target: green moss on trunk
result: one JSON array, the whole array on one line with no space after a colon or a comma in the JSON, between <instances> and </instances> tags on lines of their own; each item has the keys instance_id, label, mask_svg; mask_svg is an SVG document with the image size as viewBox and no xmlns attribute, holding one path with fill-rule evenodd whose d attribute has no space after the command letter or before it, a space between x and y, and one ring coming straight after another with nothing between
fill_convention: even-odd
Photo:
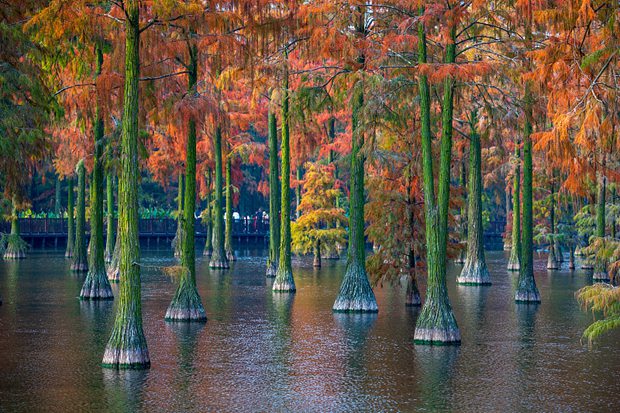
<instances>
[{"instance_id":1,"label":"green moss on trunk","mask_svg":"<svg viewBox=\"0 0 620 413\"><path fill-rule=\"evenodd\" d=\"M491 285L490 275L486 264L483 241L482 206L482 194L481 151L480 135L476 132L477 114L473 110L469 121L471 130L470 137L469 172L469 178L468 183L469 189L468 201L467 242L467 254L465 264L457 280L457 283L469 285Z\"/></svg>"},{"instance_id":2,"label":"green moss on trunk","mask_svg":"<svg viewBox=\"0 0 620 413\"><path fill-rule=\"evenodd\" d=\"M11 227L10 234L6 237L4 253L3 255L4 259L21 259L26 257L26 251L28 248L28 244L20 237L19 220L18 213L15 200L14 198L11 216L10 215ZM5 242L0 242L1 245ZM2 249L0 246L0 252Z\"/></svg>"},{"instance_id":3,"label":"green moss on trunk","mask_svg":"<svg viewBox=\"0 0 620 413\"><path fill-rule=\"evenodd\" d=\"M202 219L205 221L206 229L206 239L205 246L203 252L203 256L207 257L211 257L213 250L212 242L213 230L213 223L212 200L212 172L209 167L206 174L206 186L207 190L206 195L206 216Z\"/></svg>"},{"instance_id":4,"label":"green moss on trunk","mask_svg":"<svg viewBox=\"0 0 620 413\"><path fill-rule=\"evenodd\" d=\"M121 167L119 183L119 204L118 234L120 241L120 285L117 309L112 334L106 347L102 363L104 367L117 368L134 368L138 369L150 367L150 359L142 324L140 270L139 262L140 258L138 226L138 177L139 173L138 150L139 72L139 9L137 0L125 0L126 11L125 30L126 39L125 56L125 83L121 143Z\"/></svg>"},{"instance_id":5,"label":"green moss on trunk","mask_svg":"<svg viewBox=\"0 0 620 413\"><path fill-rule=\"evenodd\" d=\"M106 245L105 252L104 256L107 263L111 262L114 249L115 238L114 235L114 193L113 195L114 178L111 172L108 172L106 179L107 210L106 217L107 232L106 235Z\"/></svg>"},{"instance_id":6,"label":"green moss on trunk","mask_svg":"<svg viewBox=\"0 0 620 413\"><path fill-rule=\"evenodd\" d=\"M228 155L226 165L226 178L225 176L226 184L225 207L226 218L225 223L225 251L228 261L235 261L235 255L234 255L232 230L233 226L232 217L232 176L231 178L232 170L232 160Z\"/></svg>"},{"instance_id":7,"label":"green moss on trunk","mask_svg":"<svg viewBox=\"0 0 620 413\"><path fill-rule=\"evenodd\" d=\"M67 213L67 217L68 223L67 228L67 243L65 255L68 258L73 257L74 252L75 232L74 209L74 192L73 179L68 177L68 190Z\"/></svg>"},{"instance_id":8,"label":"green moss on trunk","mask_svg":"<svg viewBox=\"0 0 620 413\"><path fill-rule=\"evenodd\" d=\"M302 171L301 166L297 166L296 171L296 179L297 183L295 191L296 203L296 219L299 219L301 215L301 211L299 208L299 206L301 202L301 189Z\"/></svg>"},{"instance_id":9,"label":"green moss on trunk","mask_svg":"<svg viewBox=\"0 0 620 413\"><path fill-rule=\"evenodd\" d=\"M278 152L277 125L276 116L274 112L270 110L268 114L268 124L269 164L269 253L266 274L267 277L275 277L277 271L279 254L280 240L280 198L279 187L280 185L278 173Z\"/></svg>"},{"instance_id":10,"label":"green moss on trunk","mask_svg":"<svg viewBox=\"0 0 620 413\"><path fill-rule=\"evenodd\" d=\"M213 138L214 142L215 174L215 186L214 219L213 250L212 256L209 264L210 268L219 269L226 269L230 267L225 253L224 244L224 225L222 213L223 196L222 191L223 182L222 171L223 167L222 162L222 145L221 126L218 125Z\"/></svg>"},{"instance_id":11,"label":"green moss on trunk","mask_svg":"<svg viewBox=\"0 0 620 413\"><path fill-rule=\"evenodd\" d=\"M75 247L71 270L76 271L88 271L86 238L85 233L85 179L86 181L85 172L84 161L80 160L77 165L76 171L78 176L78 194L77 205L76 224Z\"/></svg>"},{"instance_id":12,"label":"green moss on trunk","mask_svg":"<svg viewBox=\"0 0 620 413\"><path fill-rule=\"evenodd\" d=\"M289 130L289 95L288 72L286 72L283 83L282 92L282 128L281 151L282 162L281 165L281 201L280 206L281 210L280 241L280 254L275 278L272 289L275 292L295 292L296 288L292 271L291 256L290 194L290 153Z\"/></svg>"},{"instance_id":13,"label":"green moss on trunk","mask_svg":"<svg viewBox=\"0 0 620 413\"><path fill-rule=\"evenodd\" d=\"M80 299L112 299L113 295L106 273L104 255L103 222L103 180L102 149L104 130L104 123L101 117L101 110L97 99L94 122L94 146L93 167L90 194L91 244L89 259L89 268L80 295ZM96 48L97 63L96 68L96 76L100 74L103 61L103 54L100 48Z\"/></svg>"},{"instance_id":14,"label":"green moss on trunk","mask_svg":"<svg viewBox=\"0 0 620 413\"><path fill-rule=\"evenodd\" d=\"M188 135L186 147L185 195L182 222L184 226L181 264L183 269L174 297L166 312L165 319L169 321L206 321L207 317L196 286L195 253L195 223L196 183L196 124L194 119L190 117L188 128ZM197 69L197 51L196 46L192 44L189 48L190 61L188 79L188 93L196 95Z\"/></svg>"},{"instance_id":15,"label":"green moss on trunk","mask_svg":"<svg viewBox=\"0 0 620 413\"><path fill-rule=\"evenodd\" d=\"M439 192L437 200L435 198L430 110L431 105L429 88L427 76L421 75L418 81L420 97L420 103L425 217L427 252L427 288L426 299L416 323L414 342L421 344L443 345L460 343L460 333L450 305L446 284L447 221L450 178L451 148L452 141L453 79L448 76L444 82L444 98L442 116L442 133L438 187ZM423 23L418 23L418 63L426 63L427 58L425 30ZM454 41L446 46L446 63L454 62L456 51ZM453 40L455 36L454 26L450 33Z\"/></svg>"},{"instance_id":16,"label":"green moss on trunk","mask_svg":"<svg viewBox=\"0 0 620 413\"><path fill-rule=\"evenodd\" d=\"M61 189L62 189L60 176L56 175L55 190L55 213L57 217L60 217L62 207L61 194Z\"/></svg>"},{"instance_id":17,"label":"green moss on trunk","mask_svg":"<svg viewBox=\"0 0 620 413\"><path fill-rule=\"evenodd\" d=\"M511 240L511 252L507 267L508 271L520 271L520 259L522 252L521 240L520 233L521 229L520 188L520 175L521 171L520 166L521 161L520 154L519 141L515 140L515 151L514 158L515 167L513 179L513 204Z\"/></svg>"},{"instance_id":18,"label":"green moss on trunk","mask_svg":"<svg viewBox=\"0 0 620 413\"><path fill-rule=\"evenodd\" d=\"M556 250L555 231L555 186L553 180L551 183L551 188L550 213L550 234L552 238L549 241L549 250L547 264L547 270L555 270L559 269L559 262L557 256L558 251Z\"/></svg>"},{"instance_id":19,"label":"green moss on trunk","mask_svg":"<svg viewBox=\"0 0 620 413\"><path fill-rule=\"evenodd\" d=\"M181 257L182 253L183 231L183 223L182 225L183 217L184 199L185 195L184 188L184 174L179 172L178 183L178 190L177 199L178 203L177 214L177 229L174 237L172 241L171 245L173 249L175 257Z\"/></svg>"}]
</instances>

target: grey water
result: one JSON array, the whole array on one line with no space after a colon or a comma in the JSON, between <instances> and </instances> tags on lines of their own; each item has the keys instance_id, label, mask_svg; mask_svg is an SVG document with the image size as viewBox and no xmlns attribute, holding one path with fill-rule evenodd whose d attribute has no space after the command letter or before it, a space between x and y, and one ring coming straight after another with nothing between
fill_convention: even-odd
<instances>
[{"instance_id":1,"label":"grey water","mask_svg":"<svg viewBox=\"0 0 620 413\"><path fill-rule=\"evenodd\" d=\"M592 282L587 272L546 271L546 256L536 256L536 277L542 300L541 305L518 305L513 302L515 275L506 271L506 253L490 251L487 255L493 285L488 287L457 286L455 280L460 267L450 265L448 277L449 293L462 336L462 346L433 347L413 345L412 338L419 309L405 307L404 288L388 285L375 287L380 313L371 315L335 314L330 311L343 275L344 261L324 261L324 268L315 270L308 259L294 259L294 273L298 290L295 295L271 293L271 280L264 278L265 256L263 245L244 245L231 270L209 271L206 259L198 258L197 282L209 319L205 325L167 323L162 319L174 291L174 281L155 267L175 264L169 249L143 249L143 263L153 266L142 269L144 326L153 367L146 371L113 371L99 367L113 321L116 302L81 302L78 297L84 276L72 273L62 251L32 251L26 260L0 262L0 295L4 301L0 309L0 411L15 412L55 411L216 412L294 411L301 412L404 411L507 412L511 411L620 412L620 368L619 331L610 333L590 348L579 339L593 316L581 310L573 295L577 289Z\"/></svg>"}]
</instances>

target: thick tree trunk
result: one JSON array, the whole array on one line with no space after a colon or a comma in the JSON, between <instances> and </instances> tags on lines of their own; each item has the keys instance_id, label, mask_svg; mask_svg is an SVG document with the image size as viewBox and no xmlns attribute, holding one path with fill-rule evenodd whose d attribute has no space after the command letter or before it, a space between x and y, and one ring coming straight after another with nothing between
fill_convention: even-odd
<instances>
[{"instance_id":1,"label":"thick tree trunk","mask_svg":"<svg viewBox=\"0 0 620 413\"><path fill-rule=\"evenodd\" d=\"M206 175L206 185L207 189L206 198L207 207L206 218L206 240L204 249L203 256L207 257L211 257L213 250L212 242L213 226L213 221L212 204L211 206L212 198L212 187L211 189L212 181L212 172L210 168L209 168Z\"/></svg>"},{"instance_id":2,"label":"thick tree trunk","mask_svg":"<svg viewBox=\"0 0 620 413\"><path fill-rule=\"evenodd\" d=\"M78 185L77 213L76 218L76 225L75 248L71 270L76 271L88 271L87 249L85 233L85 172L84 161L80 160L77 165Z\"/></svg>"},{"instance_id":3,"label":"thick tree trunk","mask_svg":"<svg viewBox=\"0 0 620 413\"><path fill-rule=\"evenodd\" d=\"M94 129L94 146L93 167L90 194L90 206L91 234L89 262L88 272L81 290L80 299L112 299L113 296L110 284L107 278L104 256L103 221L103 180L102 149L104 130L104 122L101 116L101 111L98 101L95 108ZM96 66L96 77L100 74L103 61L103 54L100 48L96 48L97 63Z\"/></svg>"},{"instance_id":4,"label":"thick tree trunk","mask_svg":"<svg viewBox=\"0 0 620 413\"><path fill-rule=\"evenodd\" d=\"M533 205L532 182L533 173L532 158L532 142L531 138L532 128L532 100L531 85L528 81L525 86L525 118L524 136L523 167L523 217L522 240L522 253L520 263L521 267L520 269L517 289L515 295L515 301L518 303L524 302L536 303L540 302L540 295L535 282L533 264L533 213L532 209Z\"/></svg>"},{"instance_id":5,"label":"thick tree trunk","mask_svg":"<svg viewBox=\"0 0 620 413\"><path fill-rule=\"evenodd\" d=\"M120 240L120 280L119 297L113 330L104 354L103 367L139 369L150 367L150 358L142 326L139 235L138 230L138 178L139 172L138 153L139 67L139 2L135 0L125 0L125 33L126 37L125 58L125 70L124 111L122 121L121 156L121 167L119 183L119 201L118 236Z\"/></svg>"},{"instance_id":6,"label":"thick tree trunk","mask_svg":"<svg viewBox=\"0 0 620 413\"><path fill-rule=\"evenodd\" d=\"M512 214L513 220L511 238L511 252L507 267L508 271L520 271L520 258L522 253L521 236L521 222L520 193L520 175L521 171L520 164L521 160L520 155L519 143L516 139L515 146L515 167L513 181L513 210Z\"/></svg>"},{"instance_id":7,"label":"thick tree trunk","mask_svg":"<svg viewBox=\"0 0 620 413\"><path fill-rule=\"evenodd\" d=\"M447 220L449 195L452 136L453 80L450 76L444 81L444 97L442 117L442 133L438 187L439 193L436 201L435 197L431 135L430 108L430 94L427 76L422 74L419 79L422 149L427 255L427 271L428 275L426 299L417 321L414 336L414 342L420 344L460 344L460 332L450 304L446 283ZM423 23L418 23L418 63L426 63L426 37ZM456 54L455 42L451 41L446 48L446 63L454 62ZM455 28L451 28L451 38L455 39Z\"/></svg>"},{"instance_id":8,"label":"thick tree trunk","mask_svg":"<svg viewBox=\"0 0 620 413\"><path fill-rule=\"evenodd\" d=\"M230 157L227 157L226 168L226 180L225 211L226 215L225 226L225 248L226 256L229 262L236 260L234 253L233 242L233 237L232 230L233 232L232 211L232 176L231 178L232 161Z\"/></svg>"},{"instance_id":9,"label":"thick tree trunk","mask_svg":"<svg viewBox=\"0 0 620 413\"><path fill-rule=\"evenodd\" d=\"M183 212L185 192L184 185L184 178L185 178L183 173L179 173L178 182L178 192L177 199L178 203L177 210L177 229L174 237L171 244L174 252L174 257L180 258L182 254L183 232Z\"/></svg>"},{"instance_id":10,"label":"thick tree trunk","mask_svg":"<svg viewBox=\"0 0 620 413\"><path fill-rule=\"evenodd\" d=\"M114 199L113 187L114 177L111 171L107 173L106 180L107 209L106 220L107 230L106 237L105 260L108 264L112 261L112 257L114 248Z\"/></svg>"},{"instance_id":11,"label":"thick tree trunk","mask_svg":"<svg viewBox=\"0 0 620 413\"><path fill-rule=\"evenodd\" d=\"M230 267L225 253L224 244L224 225L222 213L223 196L222 191L223 182L222 177L222 145L221 128L218 124L214 136L215 173L215 187L214 220L213 251L209 266L215 269L226 269Z\"/></svg>"},{"instance_id":12,"label":"thick tree trunk","mask_svg":"<svg viewBox=\"0 0 620 413\"><path fill-rule=\"evenodd\" d=\"M65 255L65 257L69 258L73 257L74 251L75 234L74 207L74 192L73 179L68 177L68 191L67 214L68 223L67 230L67 245Z\"/></svg>"},{"instance_id":13,"label":"thick tree trunk","mask_svg":"<svg viewBox=\"0 0 620 413\"><path fill-rule=\"evenodd\" d=\"M477 121L475 112L472 112L472 117L470 121L471 132L470 136L469 173L468 219L467 224L467 255L465 265L462 270L460 275L457 279L457 283L469 285L491 285L490 275L486 264L483 241L482 212L482 189L481 156L481 148L480 137L475 128Z\"/></svg>"},{"instance_id":14,"label":"thick tree trunk","mask_svg":"<svg viewBox=\"0 0 620 413\"><path fill-rule=\"evenodd\" d=\"M281 212L280 237L280 254L275 278L272 289L275 292L295 292L296 289L292 271L291 258L291 238L290 215L291 211L290 188L290 153L289 130L289 95L288 72L286 72L283 83L282 91L283 95L282 100L282 128L281 151L282 162L281 163L281 201L280 208Z\"/></svg>"},{"instance_id":15,"label":"thick tree trunk","mask_svg":"<svg viewBox=\"0 0 620 413\"><path fill-rule=\"evenodd\" d=\"M266 277L275 277L278 266L280 239L280 197L279 188L280 184L278 174L278 147L276 115L270 110L268 114L268 122L269 166L269 254L266 272Z\"/></svg>"},{"instance_id":16,"label":"thick tree trunk","mask_svg":"<svg viewBox=\"0 0 620 413\"><path fill-rule=\"evenodd\" d=\"M186 147L185 194L182 223L184 224L181 262L183 268L175 294L166 312L165 319L169 321L206 321L207 317L196 286L195 253L195 219L196 187L196 126L195 119L190 118L188 128L188 134ZM193 44L189 49L190 61L188 79L188 93L196 95L197 69L197 47Z\"/></svg>"},{"instance_id":17,"label":"thick tree trunk","mask_svg":"<svg viewBox=\"0 0 620 413\"><path fill-rule=\"evenodd\" d=\"M26 250L28 247L27 243L21 238L20 234L18 213L16 200L14 198L12 202L13 202L11 218L11 229L6 244L6 248L3 255L4 259L21 259L26 257Z\"/></svg>"}]
</instances>

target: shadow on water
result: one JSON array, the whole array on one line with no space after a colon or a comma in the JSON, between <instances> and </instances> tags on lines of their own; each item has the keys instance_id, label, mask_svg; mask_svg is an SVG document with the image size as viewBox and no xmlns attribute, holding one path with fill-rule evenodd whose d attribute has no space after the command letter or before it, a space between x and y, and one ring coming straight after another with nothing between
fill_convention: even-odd
<instances>
[{"instance_id":1,"label":"shadow on water","mask_svg":"<svg viewBox=\"0 0 620 413\"><path fill-rule=\"evenodd\" d=\"M111 411L138 411L143 410L144 400L144 389L148 379L150 370L119 370L102 368L103 382L106 395L106 410Z\"/></svg>"},{"instance_id":2,"label":"shadow on water","mask_svg":"<svg viewBox=\"0 0 620 413\"><path fill-rule=\"evenodd\" d=\"M436 411L445 411L450 410L452 403L452 382L455 377L456 366L461 350L460 346L442 346L414 345L415 351L417 390L420 405L418 406L421 410Z\"/></svg>"}]
</instances>

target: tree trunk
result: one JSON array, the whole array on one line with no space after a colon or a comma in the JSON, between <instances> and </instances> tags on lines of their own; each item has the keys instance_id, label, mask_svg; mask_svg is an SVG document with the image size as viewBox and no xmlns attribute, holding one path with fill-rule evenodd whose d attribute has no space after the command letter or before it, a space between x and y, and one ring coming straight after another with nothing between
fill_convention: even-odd
<instances>
[{"instance_id":1,"label":"tree trunk","mask_svg":"<svg viewBox=\"0 0 620 413\"><path fill-rule=\"evenodd\" d=\"M102 149L104 130L104 122L101 116L101 109L96 96L96 102L94 124L94 146L93 167L90 194L91 245L88 270L80 295L80 299L113 299L113 294L107 277L104 256L103 221L103 192ZM100 74L103 61L103 53L97 46L96 51L96 77Z\"/></svg>"},{"instance_id":2,"label":"tree trunk","mask_svg":"<svg viewBox=\"0 0 620 413\"><path fill-rule=\"evenodd\" d=\"M212 201L212 181L212 172L210 168L208 168L206 176L206 185L207 189L206 198L207 207L206 218L206 239L204 251L203 256L207 257L211 257L213 250L212 242L213 224Z\"/></svg>"},{"instance_id":3,"label":"tree trunk","mask_svg":"<svg viewBox=\"0 0 620 413\"><path fill-rule=\"evenodd\" d=\"M67 238L67 245L65 255L68 258L73 257L74 252L75 238L75 232L74 209L74 192L73 179L68 177L68 191L67 214L68 223Z\"/></svg>"},{"instance_id":4,"label":"tree trunk","mask_svg":"<svg viewBox=\"0 0 620 413\"><path fill-rule=\"evenodd\" d=\"M467 212L467 205L468 199L466 179L465 153L463 149L463 154L461 162L460 185L463 191L462 205L459 216L459 221L461 233L460 235L461 237L460 241L463 247L460 251L458 257L455 261L456 264L465 264L466 260L467 252L467 241L468 237L467 233L468 229L468 224L466 221L468 215Z\"/></svg>"},{"instance_id":5,"label":"tree trunk","mask_svg":"<svg viewBox=\"0 0 620 413\"><path fill-rule=\"evenodd\" d=\"M231 176L232 162L231 158L227 156L226 169L226 180L225 211L226 215L225 228L225 251L228 261L235 261L234 249L232 245L233 241L232 203L232 180Z\"/></svg>"},{"instance_id":6,"label":"tree trunk","mask_svg":"<svg viewBox=\"0 0 620 413\"><path fill-rule=\"evenodd\" d=\"M272 289L275 292L295 292L296 289L292 271L291 258L291 239L290 216L291 211L290 198L290 153L289 130L289 99L288 68L284 76L282 91L282 128L281 151L282 162L281 165L281 203L280 208L281 212L280 237L280 254L278 262L278 267ZM288 58L287 54L284 55Z\"/></svg>"},{"instance_id":7,"label":"tree trunk","mask_svg":"<svg viewBox=\"0 0 620 413\"><path fill-rule=\"evenodd\" d=\"M427 75L420 75L419 80L423 168L423 175L427 253L427 288L426 299L417 321L414 336L414 342L420 344L460 344L460 332L450 304L446 283L447 217L448 210L452 137L453 79L449 76L444 82L444 99L442 115L442 133L438 187L439 193L435 200L430 113L430 94ZM421 21L418 25L418 63L426 63L426 41L424 25ZM454 62L456 54L455 42L455 27L451 31L452 40L446 47L446 63Z\"/></svg>"},{"instance_id":8,"label":"tree trunk","mask_svg":"<svg viewBox=\"0 0 620 413\"><path fill-rule=\"evenodd\" d=\"M84 161L80 160L77 165L78 185L77 213L76 218L76 225L75 248L71 270L76 271L88 271L87 252L87 248L85 236L85 172Z\"/></svg>"},{"instance_id":9,"label":"tree trunk","mask_svg":"<svg viewBox=\"0 0 620 413\"><path fill-rule=\"evenodd\" d=\"M331 245L326 250L324 247L322 252L325 258L331 260L337 260L340 258L338 250L338 245ZM331 116L328 122L328 134L329 142L333 143L335 139L335 117ZM329 150L328 157L327 161L329 165L333 164L334 168L334 180L337 181L338 179L338 173L337 166L334 161L334 150ZM335 200L335 207L338 208L339 206L339 196L337 196ZM341 225L339 221L335 223L337 228ZM328 228L330 227L328 223Z\"/></svg>"},{"instance_id":10,"label":"tree trunk","mask_svg":"<svg viewBox=\"0 0 620 413\"><path fill-rule=\"evenodd\" d=\"M414 198L410 197L409 202L409 221L411 240L408 256L408 281L406 293L406 306L421 306L421 298L417 284L416 267L416 253L413 242L416 230L416 225L417 225L414 214L415 200Z\"/></svg>"},{"instance_id":11,"label":"tree trunk","mask_svg":"<svg viewBox=\"0 0 620 413\"><path fill-rule=\"evenodd\" d=\"M268 137L269 151L269 254L266 272L266 277L275 277L278 267L278 263L280 240L280 225L279 186L280 184L278 174L278 147L276 115L270 110L268 114L268 129L269 133Z\"/></svg>"},{"instance_id":12,"label":"tree trunk","mask_svg":"<svg viewBox=\"0 0 620 413\"><path fill-rule=\"evenodd\" d=\"M20 237L19 221L16 198L13 198L12 202L11 229L6 244L6 248L3 255L4 259L21 259L26 257L26 249L28 248L28 244Z\"/></svg>"},{"instance_id":13,"label":"tree trunk","mask_svg":"<svg viewBox=\"0 0 620 413\"><path fill-rule=\"evenodd\" d=\"M531 138L532 128L532 109L533 99L529 80L525 85L525 93L524 97L525 111L524 143L523 160L523 217L522 240L522 251L520 263L521 267L520 269L517 289L515 295L515 301L518 303L525 302L536 303L540 302L540 295L535 282L533 264L533 247L532 178L533 173L532 160L532 142ZM528 22L528 29L525 36L531 40L531 33Z\"/></svg>"},{"instance_id":14,"label":"tree trunk","mask_svg":"<svg viewBox=\"0 0 620 413\"><path fill-rule=\"evenodd\" d=\"M113 330L104 354L103 367L138 369L150 367L150 358L142 326L139 237L138 228L138 181L139 169L138 154L139 66L139 0L125 0L125 32L126 36L125 59L125 68L124 111L122 119L121 158L121 167L119 183L119 201L118 236L120 240L120 280L119 297Z\"/></svg>"},{"instance_id":15,"label":"tree trunk","mask_svg":"<svg viewBox=\"0 0 620 413\"><path fill-rule=\"evenodd\" d=\"M468 200L467 243L467 253L466 262L462 270L460 275L457 279L457 283L469 285L491 285L490 275L486 264L483 241L482 208L482 195L481 148L480 137L475 128L477 121L477 116L474 110L472 112L470 123L471 131L470 135L469 174L468 188L469 192Z\"/></svg>"},{"instance_id":16,"label":"tree trunk","mask_svg":"<svg viewBox=\"0 0 620 413\"><path fill-rule=\"evenodd\" d=\"M314 250L313 267L318 268L322 267L321 258L321 242L319 238L315 243Z\"/></svg>"},{"instance_id":17,"label":"tree trunk","mask_svg":"<svg viewBox=\"0 0 620 413\"><path fill-rule=\"evenodd\" d=\"M557 270L559 267L557 257L556 255L555 240L555 189L554 182L552 182L551 185L550 216L550 234L552 238L549 241L549 250L547 264L547 270Z\"/></svg>"},{"instance_id":18,"label":"tree trunk","mask_svg":"<svg viewBox=\"0 0 620 413\"><path fill-rule=\"evenodd\" d=\"M112 257L114 248L114 190L114 176L109 170L106 179L107 210L106 224L107 224L106 244L105 255L105 260L108 264L112 261Z\"/></svg>"},{"instance_id":19,"label":"tree trunk","mask_svg":"<svg viewBox=\"0 0 620 413\"><path fill-rule=\"evenodd\" d=\"M517 139L515 142L515 167L513 181L513 209L512 214L513 220L511 238L511 252L507 267L508 271L520 271L520 258L522 253L521 236L521 219L520 196L520 175L521 171L520 164L521 160L520 155L519 143Z\"/></svg>"},{"instance_id":20,"label":"tree trunk","mask_svg":"<svg viewBox=\"0 0 620 413\"><path fill-rule=\"evenodd\" d=\"M61 217L62 202L61 199L61 181L60 176L56 175L55 190L55 213L57 217Z\"/></svg>"},{"instance_id":21,"label":"tree trunk","mask_svg":"<svg viewBox=\"0 0 620 413\"><path fill-rule=\"evenodd\" d=\"M222 214L222 207L223 199L222 188L223 184L222 175L222 167L221 128L218 124L214 136L215 177L215 194L214 217L213 251L209 266L215 269L226 269L230 267L225 253L224 244L224 224Z\"/></svg>"},{"instance_id":22,"label":"tree trunk","mask_svg":"<svg viewBox=\"0 0 620 413\"><path fill-rule=\"evenodd\" d=\"M301 187L302 171L301 166L297 166L296 171L296 179L297 183L295 191L296 203L296 217L297 221L299 219L301 215L301 211L299 207L301 200Z\"/></svg>"},{"instance_id":23,"label":"tree trunk","mask_svg":"<svg viewBox=\"0 0 620 413\"><path fill-rule=\"evenodd\" d=\"M606 218L606 178L602 171L599 171L597 176L598 180L597 195L596 218L596 237L601 238L605 238L606 234L605 222ZM608 281L609 279L607 268L607 263L605 259L596 258L594 264L593 280L598 281ZM603 164L605 164L605 159L603 159Z\"/></svg>"},{"instance_id":24,"label":"tree trunk","mask_svg":"<svg viewBox=\"0 0 620 413\"><path fill-rule=\"evenodd\" d=\"M195 253L195 216L196 190L196 124L194 118L189 118L188 133L186 147L185 194L182 224L184 224L181 263L183 269L179 278L179 283L171 303L166 311L165 320L170 321L206 321L207 317L196 286ZM197 48L192 44L189 48L190 63L188 67L188 93L195 95L197 78Z\"/></svg>"},{"instance_id":25,"label":"tree trunk","mask_svg":"<svg viewBox=\"0 0 620 413\"><path fill-rule=\"evenodd\" d=\"M172 247L174 252L174 256L178 258L182 256L183 230L183 212L185 192L184 185L184 174L179 172L178 183L178 191L177 200L178 204L177 209L177 229L174 237L172 241Z\"/></svg>"}]
</instances>

